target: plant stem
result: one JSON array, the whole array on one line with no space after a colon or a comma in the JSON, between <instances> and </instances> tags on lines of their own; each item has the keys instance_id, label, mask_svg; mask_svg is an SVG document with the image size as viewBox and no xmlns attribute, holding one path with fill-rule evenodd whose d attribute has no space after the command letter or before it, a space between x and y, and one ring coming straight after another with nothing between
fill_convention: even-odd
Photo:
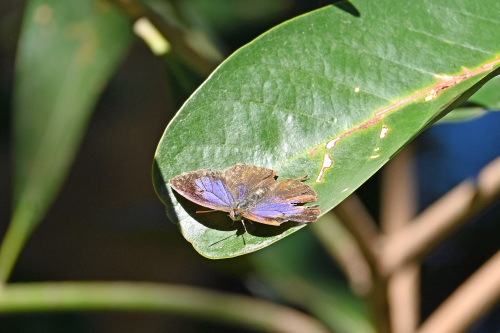
<instances>
[{"instance_id":1,"label":"plant stem","mask_svg":"<svg viewBox=\"0 0 500 333\"><path fill-rule=\"evenodd\" d=\"M435 332L446 333L456 333L465 331L470 325L488 310L491 306L500 301L500 251L494 255L454 292L439 308L434 311L417 332L420 333L431 333Z\"/></svg>"},{"instance_id":2,"label":"plant stem","mask_svg":"<svg viewBox=\"0 0 500 333\"><path fill-rule=\"evenodd\" d=\"M109 0L113 3L120 7L126 15L134 21L135 21L142 17L146 17L172 46L172 51L177 57L181 61L201 76L207 76L214 70L218 63L201 55L196 51L187 43L184 32L178 27L157 14L139 1L131 0Z\"/></svg>"},{"instance_id":3,"label":"plant stem","mask_svg":"<svg viewBox=\"0 0 500 333\"><path fill-rule=\"evenodd\" d=\"M333 212L329 212L323 216L319 222L311 224L311 229L331 257L339 266L344 272L349 281L351 289L358 295L366 295L371 288L371 274L370 269L358 246L351 235L347 232Z\"/></svg>"},{"instance_id":4,"label":"plant stem","mask_svg":"<svg viewBox=\"0 0 500 333\"><path fill-rule=\"evenodd\" d=\"M406 227L416 212L416 199L417 187L415 181L415 175L412 144L404 149L384 167L382 175L381 200L381 227L386 237L390 239L393 234ZM388 278L387 296L389 305L391 325L394 332L403 333L410 333L415 331L419 321L419 280L420 268L417 263L410 263L396 270Z\"/></svg>"},{"instance_id":5,"label":"plant stem","mask_svg":"<svg viewBox=\"0 0 500 333\"><path fill-rule=\"evenodd\" d=\"M257 330L296 333L306 332L317 333L324 333L329 332L324 326L315 319L303 313L290 308L246 296L234 295L228 293L216 292L198 288L162 284L122 282L60 282L58 283L29 283L9 284L0 294L0 313L38 312L90 310L95 311L111 310L157 312L165 312L210 320L218 322L226 322Z\"/></svg>"},{"instance_id":6,"label":"plant stem","mask_svg":"<svg viewBox=\"0 0 500 333\"><path fill-rule=\"evenodd\" d=\"M386 277L376 274L374 276L372 284L373 286L368 298L370 304L371 310L376 328L378 333L393 333L391 325L389 304L388 295L388 281Z\"/></svg>"},{"instance_id":7,"label":"plant stem","mask_svg":"<svg viewBox=\"0 0 500 333\"><path fill-rule=\"evenodd\" d=\"M344 226L351 234L356 241L366 260L371 270L376 272L377 268L377 254L376 247L378 236L375 223L358 197L354 193L348 197L334 209L335 214L337 215Z\"/></svg>"},{"instance_id":8,"label":"plant stem","mask_svg":"<svg viewBox=\"0 0 500 333\"><path fill-rule=\"evenodd\" d=\"M497 158L482 169L478 177L477 186L471 181L464 181L446 194L411 221L406 227L395 233L388 239L382 249L381 265L383 270L387 274L407 262L423 258L448 235L494 202L500 195L500 158Z\"/></svg>"},{"instance_id":9,"label":"plant stem","mask_svg":"<svg viewBox=\"0 0 500 333\"><path fill-rule=\"evenodd\" d=\"M368 294L368 298L371 308L375 325L378 333L391 333L390 317L389 306L387 296L387 277L381 274L379 270L379 254L376 247L380 241L380 237L375 223L360 200L356 195L351 195L335 208L335 212L344 226L351 234L356 241L370 269L372 277L371 289Z\"/></svg>"}]
</instances>

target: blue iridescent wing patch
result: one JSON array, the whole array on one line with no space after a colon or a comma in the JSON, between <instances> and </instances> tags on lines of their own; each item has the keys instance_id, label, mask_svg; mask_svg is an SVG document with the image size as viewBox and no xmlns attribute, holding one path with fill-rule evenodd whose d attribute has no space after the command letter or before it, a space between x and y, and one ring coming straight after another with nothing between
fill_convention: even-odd
<instances>
[{"instance_id":1,"label":"blue iridescent wing patch","mask_svg":"<svg viewBox=\"0 0 500 333\"><path fill-rule=\"evenodd\" d=\"M263 194L261 199L247 209L242 215L251 220L267 224L278 225L286 221L308 222L312 222L316 221L319 214L321 213L317 206L298 206L297 204L316 201L317 196L314 190L308 185L297 179L291 179L287 178L279 182L275 182L268 187Z\"/></svg>"},{"instance_id":2,"label":"blue iridescent wing patch","mask_svg":"<svg viewBox=\"0 0 500 333\"><path fill-rule=\"evenodd\" d=\"M304 206L296 205L316 201L318 195L310 186L297 179L285 179L279 182L275 180L276 172L264 167L241 164L237 164L223 171L206 169L183 173L169 181L172 188L188 199L200 205L217 210L229 212L230 217L235 220L246 219L261 223L272 225L279 225L288 220L300 222L315 222L321 211L315 206Z\"/></svg>"},{"instance_id":3,"label":"blue iridescent wing patch","mask_svg":"<svg viewBox=\"0 0 500 333\"><path fill-rule=\"evenodd\" d=\"M204 169L202 170L182 173L181 175L175 177L169 181L170 185L180 194L192 201L202 206L217 210L225 211L229 212L234 203L232 195L228 189L223 172L216 170Z\"/></svg>"}]
</instances>

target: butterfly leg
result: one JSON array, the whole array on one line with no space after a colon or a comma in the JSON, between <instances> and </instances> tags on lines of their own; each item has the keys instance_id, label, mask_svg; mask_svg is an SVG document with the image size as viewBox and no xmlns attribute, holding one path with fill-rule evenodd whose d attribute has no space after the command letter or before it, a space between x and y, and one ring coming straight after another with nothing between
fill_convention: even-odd
<instances>
[{"instance_id":1,"label":"butterfly leg","mask_svg":"<svg viewBox=\"0 0 500 333\"><path fill-rule=\"evenodd\" d=\"M246 234L247 233L248 233L247 229L246 228L245 221L243 218L241 221L244 229Z\"/></svg>"},{"instance_id":2,"label":"butterfly leg","mask_svg":"<svg viewBox=\"0 0 500 333\"><path fill-rule=\"evenodd\" d=\"M303 180L308 178L308 175L304 175L304 176L297 178L297 180Z\"/></svg>"},{"instance_id":3,"label":"butterfly leg","mask_svg":"<svg viewBox=\"0 0 500 333\"><path fill-rule=\"evenodd\" d=\"M246 227L245 221L248 221L253 227L252 222L251 220L246 220L242 219L241 221L243 225L245 232L248 233L248 231Z\"/></svg>"}]
</instances>

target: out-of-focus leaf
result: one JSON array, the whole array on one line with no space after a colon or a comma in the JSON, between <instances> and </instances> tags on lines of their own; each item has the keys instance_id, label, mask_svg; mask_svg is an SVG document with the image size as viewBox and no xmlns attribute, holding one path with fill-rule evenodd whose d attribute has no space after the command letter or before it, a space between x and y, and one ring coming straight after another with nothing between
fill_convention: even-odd
<instances>
[{"instance_id":1,"label":"out-of-focus leaf","mask_svg":"<svg viewBox=\"0 0 500 333\"><path fill-rule=\"evenodd\" d=\"M482 106L487 109L500 110L500 77L496 77L491 80L487 82L484 86L469 99L469 101L477 104Z\"/></svg>"},{"instance_id":2,"label":"out-of-focus leaf","mask_svg":"<svg viewBox=\"0 0 500 333\"><path fill-rule=\"evenodd\" d=\"M26 5L16 64L14 105L13 110L14 182L13 218L0 253L0 273L5 279L24 241L33 227L42 219L64 180L78 147L97 98L127 50L131 34L127 21L107 2L99 0L84 1L74 0L30 0Z\"/></svg>"},{"instance_id":3,"label":"out-of-focus leaf","mask_svg":"<svg viewBox=\"0 0 500 333\"><path fill-rule=\"evenodd\" d=\"M318 203L323 213L338 204L372 175L415 136L443 115L467 99L485 82L497 74L500 61L500 38L497 14L500 10L500 1L487 0L480 3L461 0L434 0L406 2L359 0L321 9L289 21L269 31L229 57L187 101L165 131L155 156L154 183L157 193L167 206L170 218L177 223L183 235L202 255L212 258L224 258L245 254L267 246L304 226L289 222L277 227L254 223L255 227L243 234L241 224L233 223L224 213L196 214L198 208L174 194L167 184L169 179L183 172L207 168L224 169L237 163L260 165L275 169L280 178L310 176L307 181L318 193Z\"/></svg>"},{"instance_id":4,"label":"out-of-focus leaf","mask_svg":"<svg viewBox=\"0 0 500 333\"><path fill-rule=\"evenodd\" d=\"M459 122L466 121L478 118L483 116L488 113L484 108L480 107L459 107L450 112L440 119L436 124L447 123Z\"/></svg>"},{"instance_id":5,"label":"out-of-focus leaf","mask_svg":"<svg viewBox=\"0 0 500 333\"><path fill-rule=\"evenodd\" d=\"M242 0L231 0L233 1L217 0L208 1L202 0L195 0L190 2L192 6L198 9L215 28L222 30L228 30L232 27L238 26L243 21L252 22L268 19L277 16L282 12L290 9L292 2L287 0L273 0L275 1L259 0L250 1ZM181 0L180 3L184 2Z\"/></svg>"}]
</instances>

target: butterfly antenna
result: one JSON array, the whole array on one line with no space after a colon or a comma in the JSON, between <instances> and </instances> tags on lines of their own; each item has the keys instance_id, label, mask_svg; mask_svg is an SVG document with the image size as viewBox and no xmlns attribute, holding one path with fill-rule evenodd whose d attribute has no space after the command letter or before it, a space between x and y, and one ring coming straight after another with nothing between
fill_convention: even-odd
<instances>
[{"instance_id":1,"label":"butterfly antenna","mask_svg":"<svg viewBox=\"0 0 500 333\"><path fill-rule=\"evenodd\" d=\"M215 212L218 210L211 210L207 211L196 211L196 213L208 213Z\"/></svg>"},{"instance_id":2,"label":"butterfly antenna","mask_svg":"<svg viewBox=\"0 0 500 333\"><path fill-rule=\"evenodd\" d=\"M308 178L308 175L305 175L299 178L296 179L298 180L303 180Z\"/></svg>"}]
</instances>

